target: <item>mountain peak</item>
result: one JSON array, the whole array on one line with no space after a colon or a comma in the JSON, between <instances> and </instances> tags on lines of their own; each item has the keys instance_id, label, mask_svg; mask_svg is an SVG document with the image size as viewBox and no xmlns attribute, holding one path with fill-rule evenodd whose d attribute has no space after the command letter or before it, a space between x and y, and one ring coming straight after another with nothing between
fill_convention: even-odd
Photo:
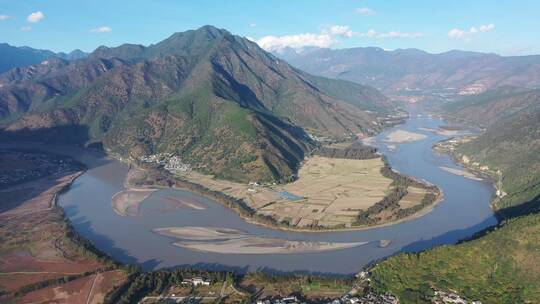
<instances>
[{"instance_id":1,"label":"mountain peak","mask_svg":"<svg viewBox=\"0 0 540 304\"><path fill-rule=\"evenodd\" d=\"M212 25L205 25L193 31L198 32L204 32L212 34L217 36L218 35L231 35L231 33L224 29L216 27Z\"/></svg>"},{"instance_id":2,"label":"mountain peak","mask_svg":"<svg viewBox=\"0 0 540 304\"><path fill-rule=\"evenodd\" d=\"M181 39L185 37L192 37L205 38L210 40L222 37L228 35L233 35L225 29L221 29L211 25L205 25L197 29L180 32L173 33L170 37L157 44L160 44L166 41L175 41Z\"/></svg>"}]
</instances>

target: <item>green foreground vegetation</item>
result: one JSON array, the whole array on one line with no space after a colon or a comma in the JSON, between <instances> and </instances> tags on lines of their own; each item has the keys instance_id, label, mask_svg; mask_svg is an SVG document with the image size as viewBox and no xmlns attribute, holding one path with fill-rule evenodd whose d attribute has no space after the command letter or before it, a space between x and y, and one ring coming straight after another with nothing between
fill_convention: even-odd
<instances>
[{"instance_id":1,"label":"green foreground vegetation","mask_svg":"<svg viewBox=\"0 0 540 304\"><path fill-rule=\"evenodd\" d=\"M483 232L457 245L443 246L419 253L405 253L390 258L376 265L372 270L372 287L378 292L389 292L398 296L402 303L430 303L435 290L452 291L470 300L479 300L483 303L540 303L540 213L540 144L540 112L534 107L518 107L518 105L527 105L534 101L537 95L527 95L526 99L512 90L511 94L502 94L498 91L486 93L477 98L479 102L465 103L460 102L446 107L455 112L459 107L460 117L484 117L481 111L488 111L493 117L485 133L474 140L457 146L454 156L459 159L466 155L472 163L478 163L477 167L487 167L489 172L500 172L503 193L502 197L495 199L493 203L497 218L501 221L498 226ZM523 110L513 113L501 105L512 104ZM498 179L498 174L494 174L494 179Z\"/></svg>"},{"instance_id":2,"label":"green foreground vegetation","mask_svg":"<svg viewBox=\"0 0 540 304\"><path fill-rule=\"evenodd\" d=\"M443 246L416 254L403 254L390 258L376 266L372 269L373 287L377 292L389 292L398 296L402 303L430 303L434 288L441 290L452 290L471 300L480 300L484 303L540 303L540 215L530 215L524 217L510 220L500 228L490 232L486 235L475 240L455 245Z\"/></svg>"}]
</instances>

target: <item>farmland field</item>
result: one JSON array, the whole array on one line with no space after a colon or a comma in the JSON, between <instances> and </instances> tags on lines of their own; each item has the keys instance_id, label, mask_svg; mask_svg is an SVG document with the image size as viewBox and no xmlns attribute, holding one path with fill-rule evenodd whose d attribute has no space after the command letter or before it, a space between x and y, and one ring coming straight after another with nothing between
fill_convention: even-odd
<instances>
[{"instance_id":1,"label":"farmland field","mask_svg":"<svg viewBox=\"0 0 540 304\"><path fill-rule=\"evenodd\" d=\"M384 199L396 186L391 178L383 175L382 171L386 164L381 157L369 159L348 159L313 156L305 161L299 171L297 180L291 183L280 185L260 185L255 182L248 184L243 184L216 179L210 176L194 172L185 173L180 176L191 182L202 185L211 190L222 192L232 197L241 199L259 215L269 216L278 222L287 224L292 227L305 228L311 227L338 228L345 228L352 227L358 217L359 211L367 209ZM429 191L423 188L408 186L408 193L400 200L400 208L410 208L419 204ZM380 212L380 223L394 220L394 212Z\"/></svg>"}]
</instances>

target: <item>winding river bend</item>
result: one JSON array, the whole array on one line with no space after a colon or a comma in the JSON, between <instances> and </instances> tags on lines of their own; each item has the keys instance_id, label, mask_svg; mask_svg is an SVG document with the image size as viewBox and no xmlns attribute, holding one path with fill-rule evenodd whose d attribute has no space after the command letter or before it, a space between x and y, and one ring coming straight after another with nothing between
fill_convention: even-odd
<instances>
[{"instance_id":1,"label":"winding river bend","mask_svg":"<svg viewBox=\"0 0 540 304\"><path fill-rule=\"evenodd\" d=\"M59 203L80 234L93 242L101 250L124 263L137 263L147 270L165 267L182 266L202 267L212 269L284 271L301 271L317 273L352 274L368 263L401 251L416 251L437 245L454 243L497 222L489 205L493 192L491 184L485 181L480 181L453 174L440 168L461 168L450 157L432 152L432 145L446 137L428 130L446 124L441 120L413 113L405 124L395 127L377 136L374 141L395 170L424 179L440 187L444 193L444 200L424 216L393 225L365 230L337 232L306 233L275 230L247 223L232 211L209 199L186 191L167 189L156 191L142 203L139 216L122 218L111 209L111 197L122 189L127 168L124 164L87 152L80 154L76 157L89 165L89 170L75 181L70 190L59 198ZM305 254L222 254L193 251L171 245L176 239L153 233L152 229L166 227L182 227L186 226L219 227L241 230L256 236L302 241L335 242L370 242L365 245L352 248ZM421 140L389 146L383 141L387 134L397 129L427 135ZM181 198L205 206L204 210L171 208L166 203L166 197ZM392 240L387 247L379 248L379 240Z\"/></svg>"}]
</instances>

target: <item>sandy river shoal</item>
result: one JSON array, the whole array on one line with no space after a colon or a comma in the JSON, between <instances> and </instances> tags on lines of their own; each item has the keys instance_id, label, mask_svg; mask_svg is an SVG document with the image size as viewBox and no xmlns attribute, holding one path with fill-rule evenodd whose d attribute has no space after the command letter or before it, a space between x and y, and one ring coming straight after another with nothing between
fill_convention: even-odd
<instances>
[{"instance_id":1,"label":"sandy river shoal","mask_svg":"<svg viewBox=\"0 0 540 304\"><path fill-rule=\"evenodd\" d=\"M140 206L141 203L150 196L154 192L158 189L139 189L131 188L119 192L115 194L112 198L112 207L114 211L118 214L122 216L134 216L138 215Z\"/></svg>"},{"instance_id":2,"label":"sandy river shoal","mask_svg":"<svg viewBox=\"0 0 540 304\"><path fill-rule=\"evenodd\" d=\"M196 251L229 254L279 254L310 253L352 248L366 244L370 242L354 242L346 243L298 241L268 237L254 236L238 230L225 228L191 227L169 227L152 230L156 233L167 236L177 238L182 240L172 243L176 246Z\"/></svg>"}]
</instances>

